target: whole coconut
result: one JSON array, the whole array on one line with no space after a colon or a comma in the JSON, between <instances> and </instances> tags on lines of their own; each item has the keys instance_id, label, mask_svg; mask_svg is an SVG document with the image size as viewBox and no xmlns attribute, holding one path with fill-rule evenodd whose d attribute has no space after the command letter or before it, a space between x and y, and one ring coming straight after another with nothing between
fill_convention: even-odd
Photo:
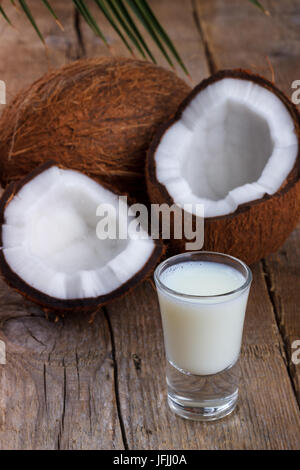
<instances>
[{"instance_id":1,"label":"whole coconut","mask_svg":"<svg viewBox=\"0 0 300 470\"><path fill-rule=\"evenodd\" d=\"M5 186L9 182L23 177L38 165L50 159L54 159L69 168L79 170L96 179L115 191L129 193L133 198L143 201L146 193L144 176L145 156L153 135L160 125L173 115L180 103L190 91L189 86L172 72L147 62L122 58L99 58L87 60L80 60L45 75L24 91L20 92L11 104L5 108L0 121L0 183Z\"/></svg>"}]
</instances>

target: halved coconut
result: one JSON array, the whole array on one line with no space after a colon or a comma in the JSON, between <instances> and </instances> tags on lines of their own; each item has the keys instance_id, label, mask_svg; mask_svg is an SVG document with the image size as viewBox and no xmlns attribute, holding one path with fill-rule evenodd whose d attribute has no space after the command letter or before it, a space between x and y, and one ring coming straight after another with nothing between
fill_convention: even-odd
<instances>
[{"instance_id":1,"label":"halved coconut","mask_svg":"<svg viewBox=\"0 0 300 470\"><path fill-rule=\"evenodd\" d=\"M155 265L162 251L161 244L154 242L141 227L139 238L126 228L124 239L102 239L98 237L97 227L101 218L97 216L97 208L104 204L113 209L107 213L117 219L117 225L130 223L132 216L126 203L119 204L118 196L83 174L76 171L61 168L50 162L40 166L17 184L12 183L2 195L0 210L0 236L1 240L0 269L7 282L25 296L47 308L62 310L86 309L91 310L126 292L144 278Z\"/></svg>"},{"instance_id":2,"label":"halved coconut","mask_svg":"<svg viewBox=\"0 0 300 470\"><path fill-rule=\"evenodd\" d=\"M161 128L156 135L148 152L147 167L147 181L150 198L153 203L175 203L180 207L187 204L203 204L205 220L204 249L229 253L251 263L278 249L299 220L300 211L299 154L299 118L295 105L270 82L243 70L221 71L198 85L184 101L173 119ZM183 251L187 241L183 240L171 240L174 251Z\"/></svg>"}]
</instances>

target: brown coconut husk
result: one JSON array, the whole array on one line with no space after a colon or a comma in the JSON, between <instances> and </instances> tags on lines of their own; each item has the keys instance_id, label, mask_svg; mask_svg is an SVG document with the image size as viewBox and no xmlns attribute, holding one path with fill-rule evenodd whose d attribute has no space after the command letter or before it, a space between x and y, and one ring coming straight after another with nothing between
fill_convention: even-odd
<instances>
[{"instance_id":1,"label":"brown coconut husk","mask_svg":"<svg viewBox=\"0 0 300 470\"><path fill-rule=\"evenodd\" d=\"M284 104L292 116L299 142L298 155L294 167L277 192L271 196L267 195L260 199L240 205L234 213L223 216L205 218L204 227L204 250L226 253L237 257L249 264L253 263L278 250L291 232L296 226L300 217L300 120L296 106L271 82L248 71L238 69L220 71L200 83L181 104L174 117L161 127L156 134L151 144L147 157L146 172L147 184L150 201L159 204L166 203L170 205L175 204L164 185L159 183L156 177L155 153L165 132L175 123L181 119L182 114L193 98L206 87L218 80L229 77L250 80L266 88L275 94ZM185 246L187 239L170 239L169 252L173 254L185 251ZM193 223L195 228L195 216L193 216Z\"/></svg>"},{"instance_id":2,"label":"brown coconut husk","mask_svg":"<svg viewBox=\"0 0 300 470\"><path fill-rule=\"evenodd\" d=\"M128 193L137 200L144 201L146 196L144 172L146 152L157 128L174 114L179 104L190 91L190 87L172 72L147 62L123 58L98 58L87 60L80 60L43 76L27 89L19 93L11 104L5 108L0 120L0 183L5 186L12 181L22 178L40 164L52 158L69 168L78 170L99 181L110 189L122 193Z\"/></svg>"}]
</instances>

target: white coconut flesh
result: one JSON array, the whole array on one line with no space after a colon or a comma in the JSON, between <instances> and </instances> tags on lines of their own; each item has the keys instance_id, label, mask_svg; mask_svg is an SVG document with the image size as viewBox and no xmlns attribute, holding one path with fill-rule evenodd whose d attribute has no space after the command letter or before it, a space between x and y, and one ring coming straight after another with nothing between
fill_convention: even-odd
<instances>
[{"instance_id":1,"label":"white coconut flesh","mask_svg":"<svg viewBox=\"0 0 300 470\"><path fill-rule=\"evenodd\" d=\"M211 84L195 96L185 109L180 120L176 122L166 131L155 153L156 175L158 181L165 186L176 205L193 204L191 212L195 212L195 204L203 204L205 218L229 214L235 211L239 205L262 198L265 194L272 195L278 190L294 166L298 151L298 143L293 120L287 108L277 96L263 87L249 80L230 78L225 78Z\"/></svg>"},{"instance_id":2,"label":"white coconut flesh","mask_svg":"<svg viewBox=\"0 0 300 470\"><path fill-rule=\"evenodd\" d=\"M5 223L2 228L3 250L6 261L11 269L29 285L50 296L61 299L81 299L106 295L128 281L146 264L154 249L154 241L141 229L138 239L128 233L128 239L99 239L95 229L101 219L96 214L97 207L101 204L107 204L118 209L118 197L83 174L70 170L64 170L54 166L41 173L22 187L5 209ZM123 204L118 220L128 217L128 206Z\"/></svg>"}]
</instances>

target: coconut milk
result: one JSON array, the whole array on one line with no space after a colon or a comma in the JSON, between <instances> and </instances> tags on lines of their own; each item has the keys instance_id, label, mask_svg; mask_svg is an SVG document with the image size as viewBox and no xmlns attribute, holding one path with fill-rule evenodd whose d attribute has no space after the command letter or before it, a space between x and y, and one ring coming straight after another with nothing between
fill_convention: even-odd
<instances>
[{"instance_id":1,"label":"coconut milk","mask_svg":"<svg viewBox=\"0 0 300 470\"><path fill-rule=\"evenodd\" d=\"M161 281L163 285L180 295L158 289L158 294L162 318L167 359L177 368L185 372L200 375L206 375L218 373L233 364L238 358L241 344L244 318L249 290L230 293L244 285L246 279L239 271L225 264L207 261L188 261L171 266L161 273ZM196 297L181 297L180 294L184 294ZM203 297L205 296L221 296L219 297Z\"/></svg>"}]
</instances>

